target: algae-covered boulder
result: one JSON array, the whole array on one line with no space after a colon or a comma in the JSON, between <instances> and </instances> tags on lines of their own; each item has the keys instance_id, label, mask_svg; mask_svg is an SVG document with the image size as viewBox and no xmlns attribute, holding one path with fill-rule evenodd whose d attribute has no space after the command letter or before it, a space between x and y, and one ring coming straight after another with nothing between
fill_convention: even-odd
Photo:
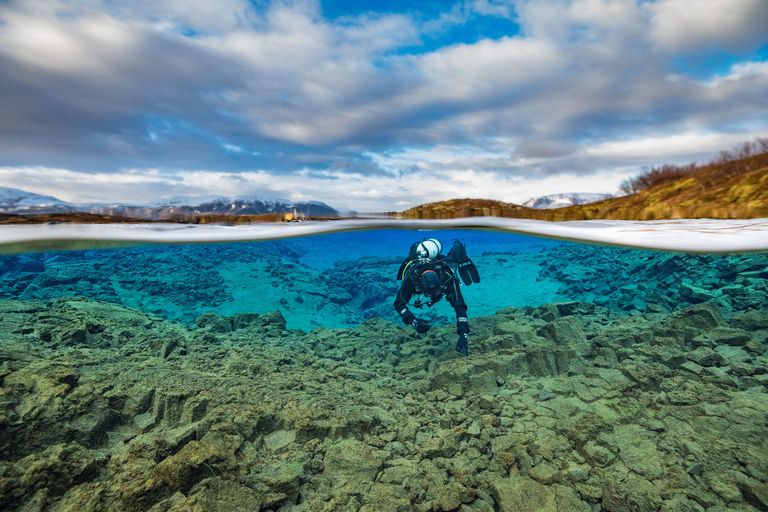
<instances>
[{"instance_id":1,"label":"algae-covered boulder","mask_svg":"<svg viewBox=\"0 0 768 512\"><path fill-rule=\"evenodd\" d=\"M530 340L535 339L536 335L534 328L529 325L521 324L515 321L503 321L494 326L493 330L493 334L501 337L505 340L499 344L500 348L508 348L523 345Z\"/></svg>"},{"instance_id":2,"label":"algae-covered boulder","mask_svg":"<svg viewBox=\"0 0 768 512\"><path fill-rule=\"evenodd\" d=\"M346 439L331 445L326 451L324 461L324 475L333 482L335 487L345 487L351 491L364 492L368 490L378 474L389 455L386 451L380 450L360 441L353 439Z\"/></svg>"},{"instance_id":3,"label":"algae-covered boulder","mask_svg":"<svg viewBox=\"0 0 768 512\"><path fill-rule=\"evenodd\" d=\"M642 476L631 474L625 478L621 476L615 480L611 478L607 479L604 487L602 504L604 509L613 512L653 512L658 510L662 503L662 498L659 491L652 483Z\"/></svg>"},{"instance_id":4,"label":"algae-covered boulder","mask_svg":"<svg viewBox=\"0 0 768 512\"><path fill-rule=\"evenodd\" d=\"M717 327L709 331L708 335L715 344L721 344L744 347L752 338L751 336L746 330L735 328L721 327Z\"/></svg>"},{"instance_id":5,"label":"algae-covered boulder","mask_svg":"<svg viewBox=\"0 0 768 512\"><path fill-rule=\"evenodd\" d=\"M673 314L671 323L673 328L682 330L688 327L706 332L717 327L727 326L727 324L723 315L719 308L715 305L711 303L705 303L688 307Z\"/></svg>"},{"instance_id":6,"label":"algae-covered boulder","mask_svg":"<svg viewBox=\"0 0 768 512\"><path fill-rule=\"evenodd\" d=\"M549 322L553 321L561 316L560 312L556 304L549 303L551 304L545 304L537 308L534 313L534 317Z\"/></svg>"},{"instance_id":7,"label":"algae-covered boulder","mask_svg":"<svg viewBox=\"0 0 768 512\"><path fill-rule=\"evenodd\" d=\"M91 480L98 475L98 465L92 452L75 442L58 444L48 448L39 454L32 454L18 461L5 470L0 480L0 508L7 510L14 508L33 497L38 490L44 490L45 495L58 496L63 494L72 486Z\"/></svg>"},{"instance_id":8,"label":"algae-covered boulder","mask_svg":"<svg viewBox=\"0 0 768 512\"><path fill-rule=\"evenodd\" d=\"M733 315L730 320L730 325L731 327L743 329L749 331L768 330L768 311L749 311L747 312Z\"/></svg>"},{"instance_id":9,"label":"algae-covered boulder","mask_svg":"<svg viewBox=\"0 0 768 512\"><path fill-rule=\"evenodd\" d=\"M253 324L257 321L260 315L257 313L236 313L233 318L232 322L232 326L233 330L243 329L247 328Z\"/></svg>"},{"instance_id":10,"label":"algae-covered boulder","mask_svg":"<svg viewBox=\"0 0 768 512\"><path fill-rule=\"evenodd\" d=\"M99 349L122 348L133 345L138 350L150 349L157 350L162 344L161 339L165 337L180 339L185 337L187 330L181 326L166 322L157 322L158 318L143 311L132 309L116 304L88 300L77 297L60 297L50 302L45 310L36 316L34 327L34 334L41 342L74 347L87 347Z\"/></svg>"},{"instance_id":11,"label":"algae-covered boulder","mask_svg":"<svg viewBox=\"0 0 768 512\"><path fill-rule=\"evenodd\" d=\"M295 431L290 431L280 430L271 433L264 437L264 444L267 449L272 452L280 450L293 443L296 439L296 435Z\"/></svg>"},{"instance_id":12,"label":"algae-covered boulder","mask_svg":"<svg viewBox=\"0 0 768 512\"><path fill-rule=\"evenodd\" d=\"M198 327L202 329L204 328L213 333L227 333L232 331L232 319L212 312L204 314L197 318L195 322Z\"/></svg>"},{"instance_id":13,"label":"algae-covered boulder","mask_svg":"<svg viewBox=\"0 0 768 512\"><path fill-rule=\"evenodd\" d=\"M705 289L684 283L681 283L679 291L680 295L685 298L690 302L695 303L705 302L714 299L715 297L711 292Z\"/></svg>"},{"instance_id":14,"label":"algae-covered boulder","mask_svg":"<svg viewBox=\"0 0 768 512\"><path fill-rule=\"evenodd\" d=\"M591 508L586 502L582 501L574 491L568 487L557 485L543 485L530 478L519 476L513 476L509 478L495 478L490 485L491 492L500 512L590 512Z\"/></svg>"},{"instance_id":15,"label":"algae-covered boulder","mask_svg":"<svg viewBox=\"0 0 768 512\"><path fill-rule=\"evenodd\" d=\"M265 328L269 331L281 331L286 330L287 325L287 321L283 315L280 311L272 311L274 312L267 313L263 315L259 318L259 323L261 327Z\"/></svg>"},{"instance_id":16,"label":"algae-covered boulder","mask_svg":"<svg viewBox=\"0 0 768 512\"><path fill-rule=\"evenodd\" d=\"M556 357L553 349L545 346L533 346L525 349L527 361L527 370L531 375L539 377L548 377L557 375L557 368Z\"/></svg>"},{"instance_id":17,"label":"algae-covered boulder","mask_svg":"<svg viewBox=\"0 0 768 512\"><path fill-rule=\"evenodd\" d=\"M620 425L615 427L612 433L601 436L608 447L618 454L622 461L629 469L650 479L655 479L663 476L662 456L657 449L653 433L648 431L637 425Z\"/></svg>"},{"instance_id":18,"label":"algae-covered boulder","mask_svg":"<svg viewBox=\"0 0 768 512\"><path fill-rule=\"evenodd\" d=\"M217 476L213 468L220 465L227 460L227 453L220 447L213 443L198 441L190 441L179 452L165 459L158 464L153 473L153 477L163 482L173 491L187 492L192 486L204 479Z\"/></svg>"},{"instance_id":19,"label":"algae-covered boulder","mask_svg":"<svg viewBox=\"0 0 768 512\"><path fill-rule=\"evenodd\" d=\"M176 492L169 498L161 501L151 508L148 512L181 512L194 511L219 512L250 512L259 510L264 500L262 495L250 488L233 481L216 477L205 479L197 484L185 495L180 492ZM70 510L85 510L82 508L71 508Z\"/></svg>"},{"instance_id":20,"label":"algae-covered boulder","mask_svg":"<svg viewBox=\"0 0 768 512\"><path fill-rule=\"evenodd\" d=\"M591 352L592 344L587 340L580 321L575 316L566 316L555 320L547 324L543 330L544 334L557 345L566 346L574 350L578 355L583 356L587 355Z\"/></svg>"},{"instance_id":21,"label":"algae-covered boulder","mask_svg":"<svg viewBox=\"0 0 768 512\"><path fill-rule=\"evenodd\" d=\"M702 366L723 366L728 363L723 356L716 351L704 346L700 346L685 355L690 360Z\"/></svg>"},{"instance_id":22,"label":"algae-covered boulder","mask_svg":"<svg viewBox=\"0 0 768 512\"><path fill-rule=\"evenodd\" d=\"M473 370L473 366L467 361L458 359L443 363L435 372L432 376L430 384L433 390L442 390L447 389L453 385L457 386L462 391L468 387L469 383L469 376Z\"/></svg>"},{"instance_id":23,"label":"algae-covered boulder","mask_svg":"<svg viewBox=\"0 0 768 512\"><path fill-rule=\"evenodd\" d=\"M288 503L295 502L299 489L299 487L305 474L304 465L301 461L291 460L280 460L266 464L253 478L253 481L269 490L264 495L265 505L271 506L277 503Z\"/></svg>"}]
</instances>

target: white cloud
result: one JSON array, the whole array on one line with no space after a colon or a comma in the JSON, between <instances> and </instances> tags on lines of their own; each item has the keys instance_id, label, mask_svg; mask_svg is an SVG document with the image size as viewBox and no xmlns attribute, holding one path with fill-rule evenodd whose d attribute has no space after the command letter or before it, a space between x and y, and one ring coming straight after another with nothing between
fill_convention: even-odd
<instances>
[{"instance_id":1,"label":"white cloud","mask_svg":"<svg viewBox=\"0 0 768 512\"><path fill-rule=\"evenodd\" d=\"M734 51L749 49L759 41L764 40L768 23L768 3L764 0L708 0L704 2L697 0L663 0L646 4L653 16L651 30L653 40L672 50L699 51L712 48L723 48Z\"/></svg>"},{"instance_id":2,"label":"white cloud","mask_svg":"<svg viewBox=\"0 0 768 512\"><path fill-rule=\"evenodd\" d=\"M585 152L590 155L605 157L650 157L659 159L677 156L690 155L713 154L713 148L727 149L749 139L749 135L742 133L731 134L723 133L685 133L660 137L649 137L625 141L606 142L586 148Z\"/></svg>"},{"instance_id":3,"label":"white cloud","mask_svg":"<svg viewBox=\"0 0 768 512\"><path fill-rule=\"evenodd\" d=\"M0 31L0 54L4 53L24 63L65 74L73 75L85 72L108 72L111 66L111 62L118 53L134 51L135 38L126 25L112 18L101 15L73 21L66 25L55 21L10 13L3 14L5 24Z\"/></svg>"},{"instance_id":4,"label":"white cloud","mask_svg":"<svg viewBox=\"0 0 768 512\"><path fill-rule=\"evenodd\" d=\"M484 0L472 0L465 3L467 8L472 12L486 16L490 16L506 18L513 18L515 15L513 3L512 1Z\"/></svg>"},{"instance_id":5,"label":"white cloud","mask_svg":"<svg viewBox=\"0 0 768 512\"><path fill-rule=\"evenodd\" d=\"M761 62L753 62L739 63L731 67L729 73L723 76L715 76L709 83L710 86L715 87L734 82L752 82L755 80L763 80L768 86L768 60Z\"/></svg>"},{"instance_id":6,"label":"white cloud","mask_svg":"<svg viewBox=\"0 0 768 512\"><path fill-rule=\"evenodd\" d=\"M556 75L563 62L563 56L557 47L547 41L533 39L504 37L500 40L483 40L471 45L457 45L415 58L414 62L425 80L417 93L421 101L427 102L443 100L484 102L509 92L513 88L536 83Z\"/></svg>"}]
</instances>

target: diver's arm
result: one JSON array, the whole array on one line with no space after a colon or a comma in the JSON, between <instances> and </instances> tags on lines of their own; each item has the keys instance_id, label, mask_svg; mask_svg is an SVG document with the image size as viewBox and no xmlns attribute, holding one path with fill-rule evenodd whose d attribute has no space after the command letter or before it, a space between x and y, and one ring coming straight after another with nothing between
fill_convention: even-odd
<instances>
[{"instance_id":1,"label":"diver's arm","mask_svg":"<svg viewBox=\"0 0 768 512\"><path fill-rule=\"evenodd\" d=\"M470 334L469 326L467 314L467 307L465 306L454 307L456 313L457 323L457 333L461 335L462 334Z\"/></svg>"},{"instance_id":2,"label":"diver's arm","mask_svg":"<svg viewBox=\"0 0 768 512\"><path fill-rule=\"evenodd\" d=\"M453 304L456 313L457 321L457 328L458 338L455 350L465 356L469 356L468 337L470 331L468 321L466 304L464 304L463 298L459 292Z\"/></svg>"},{"instance_id":3,"label":"diver's arm","mask_svg":"<svg viewBox=\"0 0 768 512\"><path fill-rule=\"evenodd\" d=\"M415 316L407 307L408 302L413 294L413 287L410 281L404 281L399 289L394 303L394 307L406 325L411 325L415 318Z\"/></svg>"},{"instance_id":4,"label":"diver's arm","mask_svg":"<svg viewBox=\"0 0 768 512\"><path fill-rule=\"evenodd\" d=\"M457 324L457 333L461 335L464 334L470 334L467 313L467 306L463 298L457 279L453 279L451 283L448 286L450 290L450 302L456 312Z\"/></svg>"}]
</instances>

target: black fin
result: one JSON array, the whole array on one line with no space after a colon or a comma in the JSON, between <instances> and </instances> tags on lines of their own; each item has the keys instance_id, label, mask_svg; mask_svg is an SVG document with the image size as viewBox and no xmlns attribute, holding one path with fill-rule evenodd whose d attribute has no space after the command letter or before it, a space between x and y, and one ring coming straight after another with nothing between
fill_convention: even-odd
<instances>
[{"instance_id":1,"label":"black fin","mask_svg":"<svg viewBox=\"0 0 768 512\"><path fill-rule=\"evenodd\" d=\"M465 285L469 285L473 283L480 283L480 277L477 268L471 260L467 259L464 263L460 264L458 268L461 278Z\"/></svg>"},{"instance_id":2,"label":"black fin","mask_svg":"<svg viewBox=\"0 0 768 512\"><path fill-rule=\"evenodd\" d=\"M466 268L471 278L473 283L480 283L480 278L479 273L476 267L473 262L469 259L468 265L464 268Z\"/></svg>"},{"instance_id":3,"label":"black fin","mask_svg":"<svg viewBox=\"0 0 768 512\"><path fill-rule=\"evenodd\" d=\"M454 240L454 243L448 254L448 257L453 259L459 265L463 263L468 260L466 253L465 245L458 240Z\"/></svg>"},{"instance_id":4,"label":"black fin","mask_svg":"<svg viewBox=\"0 0 768 512\"><path fill-rule=\"evenodd\" d=\"M464 284L468 286L468 285L472 284L471 275L470 275L466 265L460 265L458 271L459 269L459 274Z\"/></svg>"},{"instance_id":5,"label":"black fin","mask_svg":"<svg viewBox=\"0 0 768 512\"><path fill-rule=\"evenodd\" d=\"M466 254L466 246L458 240L454 240L454 244L449 252L448 256L456 262L460 276L465 285L469 285L473 283L480 283L480 278L477 269L472 261Z\"/></svg>"}]
</instances>

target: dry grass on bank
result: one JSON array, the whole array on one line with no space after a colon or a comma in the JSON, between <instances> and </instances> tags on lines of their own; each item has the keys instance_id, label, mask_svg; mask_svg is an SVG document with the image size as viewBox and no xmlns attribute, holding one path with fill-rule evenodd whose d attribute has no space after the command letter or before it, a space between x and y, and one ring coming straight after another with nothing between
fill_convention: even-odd
<instances>
[{"instance_id":1,"label":"dry grass on bank","mask_svg":"<svg viewBox=\"0 0 768 512\"><path fill-rule=\"evenodd\" d=\"M712 218L723 219L768 217L768 145L760 152L750 152L744 157L744 152L722 153L714 162L699 166L693 165L675 170L668 166L660 168L658 173L652 169L650 179L637 185L636 193L589 204L544 210L534 209L498 201L471 199L458 199L422 205L400 213L401 217L407 219L439 219L484 216L490 216L555 221L589 220L596 219L625 220L648 220L690 218Z\"/></svg>"}]
</instances>

